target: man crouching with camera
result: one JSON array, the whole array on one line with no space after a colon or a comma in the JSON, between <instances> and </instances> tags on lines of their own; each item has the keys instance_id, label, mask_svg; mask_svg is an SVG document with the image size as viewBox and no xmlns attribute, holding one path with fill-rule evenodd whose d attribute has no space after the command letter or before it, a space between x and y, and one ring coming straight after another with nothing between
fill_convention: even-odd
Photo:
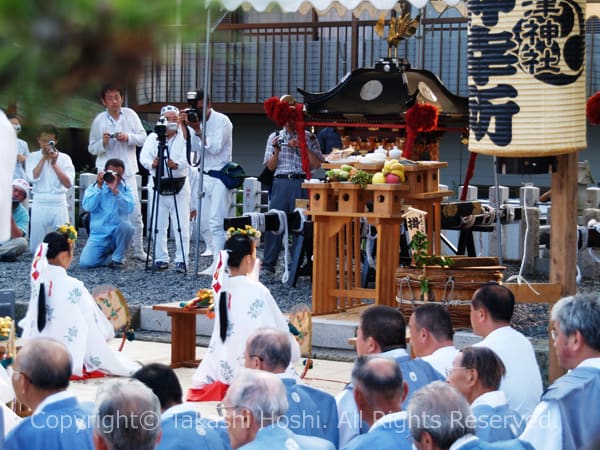
<instances>
[{"instance_id":1,"label":"man crouching with camera","mask_svg":"<svg viewBox=\"0 0 600 450\"><path fill-rule=\"evenodd\" d=\"M80 267L87 268L106 266L115 269L121 269L125 267L125 255L132 242L134 229L129 220L129 216L134 209L135 203L133 193L123 180L125 166L122 160L114 158L106 161L104 170L98 173L96 182L87 188L81 206L90 213L90 234L86 244L80 256Z\"/></svg>"},{"instance_id":2,"label":"man crouching with camera","mask_svg":"<svg viewBox=\"0 0 600 450\"><path fill-rule=\"evenodd\" d=\"M0 262L15 262L18 256L28 250L27 232L29 227L29 214L28 209L24 206L30 187L29 183L23 179L18 178L12 181L12 211L10 223L10 239L4 242L0 243Z\"/></svg>"}]
</instances>

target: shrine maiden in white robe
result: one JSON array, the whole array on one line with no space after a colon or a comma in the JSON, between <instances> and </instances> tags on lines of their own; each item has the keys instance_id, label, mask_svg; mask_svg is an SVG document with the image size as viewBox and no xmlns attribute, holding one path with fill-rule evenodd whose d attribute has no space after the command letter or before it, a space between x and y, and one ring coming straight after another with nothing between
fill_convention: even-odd
<instances>
[{"instance_id":1,"label":"shrine maiden in white robe","mask_svg":"<svg viewBox=\"0 0 600 450\"><path fill-rule=\"evenodd\" d=\"M219 301L218 294L215 299L215 313L214 326L207 352L192 378L192 387L198 389L205 387L213 383L218 382L229 385L240 369L244 368L246 340L258 328L266 327L277 328L289 334L287 322L270 292L264 285L246 275L230 276L227 280L225 289L228 293L227 311L228 315L228 324L225 342L221 340L220 334ZM290 333L290 339L292 346L292 363L299 360L300 356L299 345ZM293 370L290 366L287 371L293 374Z\"/></svg>"},{"instance_id":2,"label":"shrine maiden in white robe","mask_svg":"<svg viewBox=\"0 0 600 450\"><path fill-rule=\"evenodd\" d=\"M74 375L81 376L83 367L89 372L98 370L112 375L129 376L140 368L139 364L127 359L124 355L111 347L108 341L114 337L114 329L97 305L91 295L82 282L68 275L63 267L46 263L46 258L42 257L43 262L47 264L40 273L45 285L46 297L46 324L42 331L38 331L37 323L38 315L38 301L39 283L33 282L31 299L25 316L18 324L23 330L22 338L32 338L41 336L55 339L63 343L71 354Z\"/></svg>"}]
</instances>

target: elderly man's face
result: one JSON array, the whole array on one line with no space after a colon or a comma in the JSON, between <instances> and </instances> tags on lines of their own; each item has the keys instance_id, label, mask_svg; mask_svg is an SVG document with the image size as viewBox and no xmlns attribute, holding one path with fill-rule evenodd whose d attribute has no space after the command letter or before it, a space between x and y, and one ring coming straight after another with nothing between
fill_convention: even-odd
<instances>
[{"instance_id":1,"label":"elderly man's face","mask_svg":"<svg viewBox=\"0 0 600 450\"><path fill-rule=\"evenodd\" d=\"M577 366L572 347L577 334L575 333L568 335L562 331L558 323L554 322L551 333L553 338L553 346L558 360L559 366L565 369L572 369ZM581 336L579 336L580 340Z\"/></svg>"},{"instance_id":2,"label":"elderly man's face","mask_svg":"<svg viewBox=\"0 0 600 450\"><path fill-rule=\"evenodd\" d=\"M249 410L243 407L237 407L233 405L229 397L226 395L222 404L220 404L218 408L220 408L219 414L224 417L227 427L230 443L233 449L236 449L253 440L254 436L252 435L251 428L252 416Z\"/></svg>"},{"instance_id":3,"label":"elderly man's face","mask_svg":"<svg viewBox=\"0 0 600 450\"><path fill-rule=\"evenodd\" d=\"M462 364L462 359L463 355L459 353L455 356L452 367L447 368L447 383L456 388L460 392L467 398L471 390L470 384L469 382L471 369L465 368Z\"/></svg>"}]
</instances>

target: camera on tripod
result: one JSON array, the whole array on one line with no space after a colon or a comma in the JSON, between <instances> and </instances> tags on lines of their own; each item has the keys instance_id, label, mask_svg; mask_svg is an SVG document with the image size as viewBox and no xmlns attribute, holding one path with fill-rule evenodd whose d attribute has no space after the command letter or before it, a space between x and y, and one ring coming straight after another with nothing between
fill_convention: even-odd
<instances>
[{"instance_id":1,"label":"camera on tripod","mask_svg":"<svg viewBox=\"0 0 600 450\"><path fill-rule=\"evenodd\" d=\"M108 183L112 183L115 179L118 174L117 172L110 170L106 170L103 175L103 181L107 182Z\"/></svg>"},{"instance_id":2,"label":"camera on tripod","mask_svg":"<svg viewBox=\"0 0 600 450\"><path fill-rule=\"evenodd\" d=\"M161 117L156 123L154 128L154 132L157 135L159 142L166 142L167 126L168 123L165 117Z\"/></svg>"},{"instance_id":3,"label":"camera on tripod","mask_svg":"<svg viewBox=\"0 0 600 450\"><path fill-rule=\"evenodd\" d=\"M186 94L186 98L190 106L183 111L187 114L187 118L189 122L200 122L200 114L197 108L197 104L200 99L200 97L197 91L188 91Z\"/></svg>"}]
</instances>

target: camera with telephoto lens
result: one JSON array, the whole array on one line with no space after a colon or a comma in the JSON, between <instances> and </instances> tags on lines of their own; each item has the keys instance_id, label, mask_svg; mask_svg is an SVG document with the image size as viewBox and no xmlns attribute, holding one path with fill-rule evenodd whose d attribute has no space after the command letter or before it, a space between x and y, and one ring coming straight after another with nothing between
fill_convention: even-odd
<instances>
[{"instance_id":1,"label":"camera with telephoto lens","mask_svg":"<svg viewBox=\"0 0 600 450\"><path fill-rule=\"evenodd\" d=\"M200 122L200 116L199 112L197 108L197 104L200 99L197 91L190 91L186 93L186 98L190 106L190 107L183 111L187 114L187 118L189 122Z\"/></svg>"},{"instance_id":2,"label":"camera with telephoto lens","mask_svg":"<svg viewBox=\"0 0 600 450\"><path fill-rule=\"evenodd\" d=\"M106 170L103 175L103 180L108 183L112 183L115 179L118 174L117 172L110 170Z\"/></svg>"}]
</instances>

